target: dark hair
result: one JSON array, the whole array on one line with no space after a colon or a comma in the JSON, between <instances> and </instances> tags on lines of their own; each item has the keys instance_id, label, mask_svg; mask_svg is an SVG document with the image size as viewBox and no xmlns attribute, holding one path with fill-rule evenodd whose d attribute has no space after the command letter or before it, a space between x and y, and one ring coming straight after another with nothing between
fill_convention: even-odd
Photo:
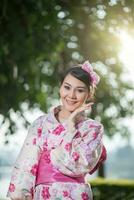
<instances>
[{"instance_id":1,"label":"dark hair","mask_svg":"<svg viewBox=\"0 0 134 200\"><path fill-rule=\"evenodd\" d=\"M64 73L61 80L61 84L62 84L65 78L68 74L70 74L81 81L85 83L85 85L89 88L91 85L91 79L88 73L85 71L80 67L75 66L77 67L68 68Z\"/></svg>"}]
</instances>

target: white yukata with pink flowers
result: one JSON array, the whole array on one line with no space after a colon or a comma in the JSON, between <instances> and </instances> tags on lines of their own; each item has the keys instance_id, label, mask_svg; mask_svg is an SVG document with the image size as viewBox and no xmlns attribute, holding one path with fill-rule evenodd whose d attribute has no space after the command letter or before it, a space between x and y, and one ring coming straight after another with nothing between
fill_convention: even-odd
<instances>
[{"instance_id":1,"label":"white yukata with pink flowers","mask_svg":"<svg viewBox=\"0 0 134 200\"><path fill-rule=\"evenodd\" d=\"M103 147L102 139L103 131L103 126L98 122L94 120L85 118L78 123L72 131L68 131L67 121L60 123L57 120L55 116L60 109L60 105L47 114L38 118L31 126L20 153L14 167L12 175L11 181L8 192L8 197L13 199L18 198L24 198L24 196L31 195L34 200L92 200L92 194L90 186L85 183L78 182L62 181L63 182L57 181L56 182L49 180L45 183L36 184L39 163L42 153L46 152L45 153L43 158L47 164L51 164L58 172L64 176L68 177L72 177L74 179L78 177L84 177L88 173L92 172L92 171L99 162L102 155ZM46 169L43 173L47 175Z\"/></svg>"}]
</instances>

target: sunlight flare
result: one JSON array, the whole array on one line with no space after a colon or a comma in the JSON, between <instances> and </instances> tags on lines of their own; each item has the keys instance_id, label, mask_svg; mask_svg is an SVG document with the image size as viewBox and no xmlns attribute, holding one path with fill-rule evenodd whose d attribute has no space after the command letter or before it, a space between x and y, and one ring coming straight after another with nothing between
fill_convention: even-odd
<instances>
[{"instance_id":1,"label":"sunlight flare","mask_svg":"<svg viewBox=\"0 0 134 200\"><path fill-rule=\"evenodd\" d=\"M131 37L133 36L131 36L125 31L120 31L119 38L120 38L122 47L120 52L119 54L119 58L126 68L128 72L133 73L134 75L134 38Z\"/></svg>"}]
</instances>

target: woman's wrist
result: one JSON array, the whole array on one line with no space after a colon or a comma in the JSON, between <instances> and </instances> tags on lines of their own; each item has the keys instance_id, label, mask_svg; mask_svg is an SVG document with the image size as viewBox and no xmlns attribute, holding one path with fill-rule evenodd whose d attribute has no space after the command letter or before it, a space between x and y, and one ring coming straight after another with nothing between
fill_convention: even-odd
<instances>
[{"instance_id":1,"label":"woman's wrist","mask_svg":"<svg viewBox=\"0 0 134 200\"><path fill-rule=\"evenodd\" d=\"M23 191L24 200L32 200L32 195L30 191L26 189L21 190Z\"/></svg>"}]
</instances>

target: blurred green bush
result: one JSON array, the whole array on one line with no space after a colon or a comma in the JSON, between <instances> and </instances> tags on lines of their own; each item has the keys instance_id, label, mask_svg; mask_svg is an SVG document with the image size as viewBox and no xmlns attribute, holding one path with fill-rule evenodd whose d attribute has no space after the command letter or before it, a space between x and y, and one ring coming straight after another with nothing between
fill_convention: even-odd
<instances>
[{"instance_id":1,"label":"blurred green bush","mask_svg":"<svg viewBox=\"0 0 134 200\"><path fill-rule=\"evenodd\" d=\"M134 200L134 181L130 180L118 179L120 180L113 180L100 178L96 178L95 180L90 181L91 186L92 188L94 199L95 200Z\"/></svg>"}]
</instances>

